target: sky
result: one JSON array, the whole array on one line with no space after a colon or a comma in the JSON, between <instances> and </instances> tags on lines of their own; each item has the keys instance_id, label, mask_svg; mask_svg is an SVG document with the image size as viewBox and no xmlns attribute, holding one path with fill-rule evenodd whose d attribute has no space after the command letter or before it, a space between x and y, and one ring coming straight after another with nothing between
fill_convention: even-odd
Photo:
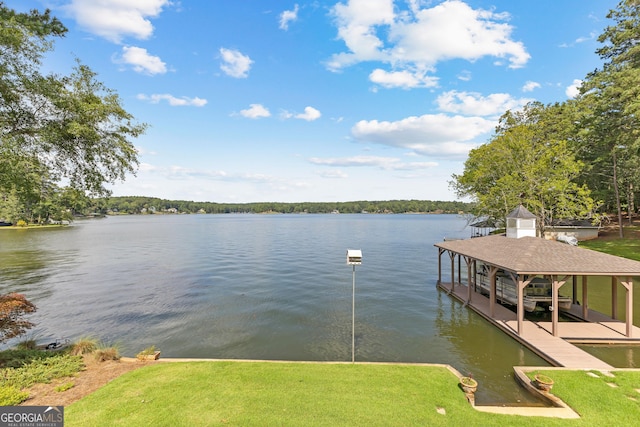
<instances>
[{"instance_id":1,"label":"sky","mask_svg":"<svg viewBox=\"0 0 640 427\"><path fill-rule=\"evenodd\" d=\"M449 185L453 174L462 174L469 151L489 141L500 116L508 110L517 110L533 100L546 103L562 102L576 95L581 79L603 64L595 53L602 30L613 23L605 17L619 2L610 0L394 0L288 1L258 0L5 0L5 5L18 11L51 9L69 30L42 64L46 71L70 74L77 58L97 73L97 79L119 94L123 107L150 128L134 141L140 162L137 174L109 187L115 196L150 196L168 199L233 203L264 202L334 202L395 199L458 200Z\"/></svg>"}]
</instances>

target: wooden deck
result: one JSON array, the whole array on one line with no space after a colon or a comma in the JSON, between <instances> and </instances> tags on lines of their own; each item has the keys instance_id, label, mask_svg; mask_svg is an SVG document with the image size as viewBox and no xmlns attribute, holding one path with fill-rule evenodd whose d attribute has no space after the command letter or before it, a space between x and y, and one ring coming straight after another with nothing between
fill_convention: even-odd
<instances>
[{"instance_id":1,"label":"wooden deck","mask_svg":"<svg viewBox=\"0 0 640 427\"><path fill-rule=\"evenodd\" d=\"M499 304L495 305L495 314L493 318L489 314L489 298L472 290L471 301L468 306L476 312L517 340L554 366L565 367L576 369L588 369L609 370L615 368L575 346L571 343L640 344L640 328L633 326L633 338L625 337L626 327L625 323L608 317L600 313L590 311L588 315L589 321L563 322L558 323L558 337L553 337L551 322L524 320L522 334L517 334L517 318L516 313ZM451 283L443 283L438 285L441 289L465 304L468 297L468 290L466 285L456 285L451 293ZM576 306L571 313L580 318L581 307Z\"/></svg>"}]
</instances>

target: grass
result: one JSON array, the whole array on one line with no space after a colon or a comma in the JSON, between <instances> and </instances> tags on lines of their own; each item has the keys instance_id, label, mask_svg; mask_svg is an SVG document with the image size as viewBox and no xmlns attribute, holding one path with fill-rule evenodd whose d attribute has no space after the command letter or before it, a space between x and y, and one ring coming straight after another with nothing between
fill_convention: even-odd
<instances>
[{"instance_id":1,"label":"grass","mask_svg":"<svg viewBox=\"0 0 640 427\"><path fill-rule=\"evenodd\" d=\"M618 239L610 240L598 239L580 242L579 246L613 255L640 261L640 239L634 238L626 238L622 239Z\"/></svg>"},{"instance_id":2,"label":"grass","mask_svg":"<svg viewBox=\"0 0 640 427\"><path fill-rule=\"evenodd\" d=\"M222 362L193 362L152 365L126 374L65 410L66 425L124 425L128 426L167 425L297 425L352 425L447 425L451 422L461 423L474 412L457 386L457 377L444 368L376 365ZM436 412L438 407L444 407L449 415L441 415Z\"/></svg>"},{"instance_id":3,"label":"grass","mask_svg":"<svg viewBox=\"0 0 640 427\"><path fill-rule=\"evenodd\" d=\"M593 426L598 425L637 425L640 409L640 371L614 371L610 377L598 371L574 371L555 370L540 372L550 377L554 380L552 393L559 397L581 415L582 419L577 425Z\"/></svg>"},{"instance_id":4,"label":"grass","mask_svg":"<svg viewBox=\"0 0 640 427\"><path fill-rule=\"evenodd\" d=\"M156 364L127 373L85 398L65 408L66 426L102 425L125 426L170 425L175 426L212 426L219 425L242 426L463 426L577 426L632 425L637 419L640 409L639 402L628 397L640 397L640 372L616 372L614 379L604 377L592 378L583 371L540 371L555 380L553 392L570 404L583 417L578 420L568 420L483 413L475 410L467 402L455 375L445 368L438 366L244 362L186 362ZM616 381L621 386L614 388L606 383Z\"/></svg>"}]
</instances>

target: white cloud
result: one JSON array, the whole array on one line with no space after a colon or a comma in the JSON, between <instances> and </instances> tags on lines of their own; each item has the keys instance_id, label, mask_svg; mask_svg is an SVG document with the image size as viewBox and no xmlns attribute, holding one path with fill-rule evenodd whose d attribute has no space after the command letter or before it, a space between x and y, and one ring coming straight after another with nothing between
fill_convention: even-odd
<instances>
[{"instance_id":1,"label":"white cloud","mask_svg":"<svg viewBox=\"0 0 640 427\"><path fill-rule=\"evenodd\" d=\"M450 116L443 114L417 116L413 116L395 122L372 120L362 120L356 123L352 129L352 134L358 141L366 141L399 148L409 149L418 154L445 157L464 157L476 144L471 141L481 135L492 131L497 122L479 117Z\"/></svg>"},{"instance_id":2,"label":"white cloud","mask_svg":"<svg viewBox=\"0 0 640 427\"><path fill-rule=\"evenodd\" d=\"M527 81L523 87L522 86L522 91L525 92L531 92L536 89L541 87L540 83L532 81Z\"/></svg>"},{"instance_id":3,"label":"white cloud","mask_svg":"<svg viewBox=\"0 0 640 427\"><path fill-rule=\"evenodd\" d=\"M439 79L437 77L427 76L425 72L413 72L408 70L388 72L378 68L373 71L369 76L369 80L386 88L392 88L397 87L407 89L421 87L437 87Z\"/></svg>"},{"instance_id":4,"label":"white cloud","mask_svg":"<svg viewBox=\"0 0 640 427\"><path fill-rule=\"evenodd\" d=\"M321 117L321 112L318 110L310 106L306 106L304 110L304 113L296 114L295 118L304 120L308 121L312 121L316 120Z\"/></svg>"},{"instance_id":5,"label":"white cloud","mask_svg":"<svg viewBox=\"0 0 640 427\"><path fill-rule=\"evenodd\" d=\"M385 170L416 170L434 167L438 165L436 162L402 162L399 158L372 156L356 156L345 158L319 158L317 157L308 159L312 164L334 167L374 167Z\"/></svg>"},{"instance_id":6,"label":"white cloud","mask_svg":"<svg viewBox=\"0 0 640 427\"><path fill-rule=\"evenodd\" d=\"M220 66L221 70L231 77L240 78L246 78L253 62L249 56L243 54L239 51L225 48L220 48L219 52L221 54L223 63Z\"/></svg>"},{"instance_id":7,"label":"white cloud","mask_svg":"<svg viewBox=\"0 0 640 427\"><path fill-rule=\"evenodd\" d=\"M569 98L574 98L578 96L579 94L580 87L582 86L583 81L579 79L574 79L572 84L566 88L565 93Z\"/></svg>"},{"instance_id":8,"label":"white cloud","mask_svg":"<svg viewBox=\"0 0 640 427\"><path fill-rule=\"evenodd\" d=\"M579 37L572 43L563 43L559 45L559 47L564 48L569 48L574 46L577 44L584 43L596 39L598 35L596 32L592 32L587 36L583 36Z\"/></svg>"},{"instance_id":9,"label":"white cloud","mask_svg":"<svg viewBox=\"0 0 640 427\"><path fill-rule=\"evenodd\" d=\"M281 119L289 119L293 118L300 119L308 121L313 121L319 119L321 116L321 112L318 110L310 106L304 108L304 113L300 113L296 114L286 110L283 110L280 114Z\"/></svg>"},{"instance_id":10,"label":"white cloud","mask_svg":"<svg viewBox=\"0 0 640 427\"><path fill-rule=\"evenodd\" d=\"M280 15L279 28L283 30L288 30L289 23L297 21L298 17L297 15L299 10L298 4L295 4L294 9L290 10L283 11Z\"/></svg>"},{"instance_id":11,"label":"white cloud","mask_svg":"<svg viewBox=\"0 0 640 427\"><path fill-rule=\"evenodd\" d=\"M167 72L166 64L157 56L151 55L143 48L132 46L123 46L122 51L123 51L121 59L122 62L133 66L133 69L137 72L152 75L159 74L163 74Z\"/></svg>"},{"instance_id":12,"label":"white cloud","mask_svg":"<svg viewBox=\"0 0 640 427\"><path fill-rule=\"evenodd\" d=\"M349 175L343 171L339 170L327 170L320 172L319 175L324 178L337 179L345 179L349 177Z\"/></svg>"},{"instance_id":13,"label":"white cloud","mask_svg":"<svg viewBox=\"0 0 640 427\"><path fill-rule=\"evenodd\" d=\"M491 94L485 97L478 93L474 92L459 92L454 90L443 93L439 96L436 101L440 110L445 112L468 115L481 116L490 116L501 115L508 110L517 109L521 108L533 100L528 98L515 99L506 93L501 93Z\"/></svg>"},{"instance_id":14,"label":"white cloud","mask_svg":"<svg viewBox=\"0 0 640 427\"><path fill-rule=\"evenodd\" d=\"M148 101L154 104L158 104L159 102L164 100L168 102L170 106L189 106L202 107L206 105L208 101L206 99L195 97L196 98L183 97L177 98L172 95L168 94L153 94L148 96L144 94L138 94L137 98L141 100Z\"/></svg>"},{"instance_id":15,"label":"white cloud","mask_svg":"<svg viewBox=\"0 0 640 427\"><path fill-rule=\"evenodd\" d=\"M250 108L246 109L240 111L240 114L244 117L254 119L266 117L270 117L271 115L270 111L261 104L250 104Z\"/></svg>"},{"instance_id":16,"label":"white cloud","mask_svg":"<svg viewBox=\"0 0 640 427\"><path fill-rule=\"evenodd\" d=\"M171 0L138 0L134 1L126 0L73 0L63 8L78 22L79 26L92 33L102 37L115 43L120 43L124 37L129 36L139 39L147 39L153 34L153 27L148 18L155 18L161 13L164 6L171 4Z\"/></svg>"},{"instance_id":17,"label":"white cloud","mask_svg":"<svg viewBox=\"0 0 640 427\"><path fill-rule=\"evenodd\" d=\"M348 51L332 55L326 66L333 71L364 61L377 61L390 64L396 71L402 67L423 72L432 70L438 62L453 59L464 59L472 62L486 56L507 60L510 68L518 68L524 66L530 57L522 43L512 39L511 34L513 27L505 22L510 15L487 10L473 9L461 0L447 0L431 8L421 8L423 2L411 1L409 10L394 12L394 0L350 0L335 5L332 10L338 30L338 36L346 45Z\"/></svg>"},{"instance_id":18,"label":"white cloud","mask_svg":"<svg viewBox=\"0 0 640 427\"><path fill-rule=\"evenodd\" d=\"M458 74L457 78L462 81L471 81L472 77L472 73L471 72L467 70L463 70Z\"/></svg>"}]
</instances>

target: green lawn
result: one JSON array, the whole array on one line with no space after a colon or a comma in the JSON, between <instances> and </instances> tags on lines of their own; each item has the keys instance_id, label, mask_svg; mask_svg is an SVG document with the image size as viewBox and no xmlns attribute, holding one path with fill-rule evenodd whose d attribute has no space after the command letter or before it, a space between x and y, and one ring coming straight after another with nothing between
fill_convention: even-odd
<instances>
[{"instance_id":1,"label":"green lawn","mask_svg":"<svg viewBox=\"0 0 640 427\"><path fill-rule=\"evenodd\" d=\"M635 260L640 261L640 239L634 238L626 238L622 239L608 240L600 239L580 242L578 246L614 255Z\"/></svg>"},{"instance_id":2,"label":"green lawn","mask_svg":"<svg viewBox=\"0 0 640 427\"><path fill-rule=\"evenodd\" d=\"M554 379L553 394L559 397L581 415L582 419L575 425L604 426L628 426L637 425L640 421L640 371L614 371L609 376L597 371L575 371L554 370L550 371L540 371Z\"/></svg>"},{"instance_id":3,"label":"green lawn","mask_svg":"<svg viewBox=\"0 0 640 427\"><path fill-rule=\"evenodd\" d=\"M563 420L547 418L489 414L476 411L467 403L463 392L459 389L457 377L446 368L430 366L301 363L234 362L186 362L156 364L126 374L65 409L65 426L105 425L114 426L197 426L220 425L245 426L402 426L579 426L630 425L630 419L637 420L640 415L639 402L628 397L640 397L633 387L640 388L640 372L619 376L624 387L612 388L605 380L588 377L585 372L566 372L552 371L548 373L555 381L554 391L571 403L574 409L586 416L578 420Z\"/></svg>"}]
</instances>

